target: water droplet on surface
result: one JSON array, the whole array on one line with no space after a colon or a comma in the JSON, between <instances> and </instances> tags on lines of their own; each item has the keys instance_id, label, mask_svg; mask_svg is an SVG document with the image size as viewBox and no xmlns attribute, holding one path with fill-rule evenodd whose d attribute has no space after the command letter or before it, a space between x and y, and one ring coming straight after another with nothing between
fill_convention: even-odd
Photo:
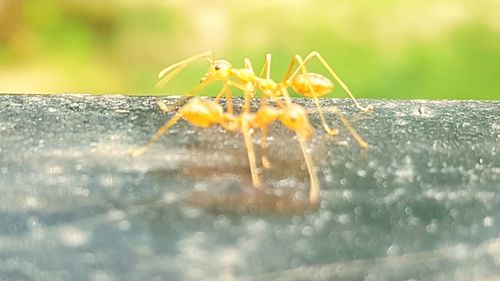
<instances>
[{"instance_id":1,"label":"water droplet on surface","mask_svg":"<svg viewBox=\"0 0 500 281\"><path fill-rule=\"evenodd\" d=\"M391 245L387 250L387 252L386 250L388 256L395 256L400 254L400 250L401 250L399 246L397 245Z\"/></svg>"},{"instance_id":2,"label":"water droplet on surface","mask_svg":"<svg viewBox=\"0 0 500 281\"><path fill-rule=\"evenodd\" d=\"M40 201L37 197L31 196L29 196L25 198L24 205L26 208L33 209L37 209L41 207L42 207L42 205Z\"/></svg>"},{"instance_id":3,"label":"water droplet on surface","mask_svg":"<svg viewBox=\"0 0 500 281\"><path fill-rule=\"evenodd\" d=\"M29 229L36 229L36 228L40 227L40 223L38 219L39 218L35 216L31 216L26 220L26 224Z\"/></svg>"},{"instance_id":4,"label":"water droplet on surface","mask_svg":"<svg viewBox=\"0 0 500 281\"><path fill-rule=\"evenodd\" d=\"M93 275L92 281L115 281L116 279L112 273L105 271L95 271Z\"/></svg>"},{"instance_id":5,"label":"water droplet on surface","mask_svg":"<svg viewBox=\"0 0 500 281\"><path fill-rule=\"evenodd\" d=\"M345 186L347 184L347 180L345 178L341 178L340 180L340 184L343 186Z\"/></svg>"},{"instance_id":6,"label":"water droplet on surface","mask_svg":"<svg viewBox=\"0 0 500 281\"><path fill-rule=\"evenodd\" d=\"M126 231L130 229L130 222L127 220L123 220L118 223L118 229L120 229L122 231Z\"/></svg>"},{"instance_id":7,"label":"water droplet on surface","mask_svg":"<svg viewBox=\"0 0 500 281\"><path fill-rule=\"evenodd\" d=\"M438 229L438 224L434 222L429 224L426 227L426 231L430 233L435 233Z\"/></svg>"},{"instance_id":8,"label":"water droplet on surface","mask_svg":"<svg viewBox=\"0 0 500 281\"><path fill-rule=\"evenodd\" d=\"M342 193L342 198L345 200L352 201L353 197L353 192L350 190L344 190Z\"/></svg>"},{"instance_id":9,"label":"water droplet on surface","mask_svg":"<svg viewBox=\"0 0 500 281\"><path fill-rule=\"evenodd\" d=\"M59 238L61 243L68 247L77 248L75 247L80 247L84 246L89 242L90 234L84 231L74 227L62 227L59 231Z\"/></svg>"},{"instance_id":10,"label":"water droplet on surface","mask_svg":"<svg viewBox=\"0 0 500 281\"><path fill-rule=\"evenodd\" d=\"M50 167L49 166L48 173L52 175L56 175L61 174L61 173L63 170L62 166L54 165Z\"/></svg>"},{"instance_id":11,"label":"water droplet on surface","mask_svg":"<svg viewBox=\"0 0 500 281\"><path fill-rule=\"evenodd\" d=\"M302 234L307 237L310 236L312 236L314 232L314 229L310 226L306 226L302 228Z\"/></svg>"},{"instance_id":12,"label":"water droplet on surface","mask_svg":"<svg viewBox=\"0 0 500 281\"><path fill-rule=\"evenodd\" d=\"M366 177L367 173L365 170L358 170L357 173L358 176L361 177Z\"/></svg>"},{"instance_id":13,"label":"water droplet on surface","mask_svg":"<svg viewBox=\"0 0 500 281\"><path fill-rule=\"evenodd\" d=\"M493 218L489 216L488 216L484 218L483 221L483 225L487 227L490 227L494 225L494 218Z\"/></svg>"},{"instance_id":14,"label":"water droplet on surface","mask_svg":"<svg viewBox=\"0 0 500 281\"><path fill-rule=\"evenodd\" d=\"M351 222L351 218L350 215L346 214L339 214L337 217L337 221L340 223L345 225L350 223Z\"/></svg>"}]
</instances>

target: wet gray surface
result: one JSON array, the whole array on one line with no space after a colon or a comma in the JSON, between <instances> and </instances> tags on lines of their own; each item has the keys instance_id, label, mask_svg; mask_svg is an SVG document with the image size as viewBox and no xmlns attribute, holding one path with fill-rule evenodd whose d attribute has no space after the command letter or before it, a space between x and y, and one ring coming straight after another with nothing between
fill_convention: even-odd
<instances>
[{"instance_id":1,"label":"wet gray surface","mask_svg":"<svg viewBox=\"0 0 500 281\"><path fill-rule=\"evenodd\" d=\"M210 202L212 195L222 197L232 194L246 194L251 188L245 149L241 136L218 128L196 129L181 121L156 145L140 158L129 158L127 148L141 146L170 115L159 111L150 97L64 95L48 96L4 95L0 97L0 280L338 280L500 280L500 102L412 101L369 101L376 107L372 115L358 114L349 101L335 99L321 102L325 106L337 104L371 146L365 151L360 149L344 129L338 137L327 137L319 125L317 114L311 109L311 117L317 129L310 145L322 187L320 206L317 211L294 216L286 215L246 213L233 206L221 206L215 212L188 205L183 200L196 194ZM270 157L274 167L262 172L266 190L278 195L293 191L298 200L306 197L309 182L299 147L292 134L280 125L270 129ZM333 114L326 114L333 124L340 125ZM173 103L175 98L163 98L168 103ZM311 103L300 100L310 109Z\"/></svg>"}]
</instances>

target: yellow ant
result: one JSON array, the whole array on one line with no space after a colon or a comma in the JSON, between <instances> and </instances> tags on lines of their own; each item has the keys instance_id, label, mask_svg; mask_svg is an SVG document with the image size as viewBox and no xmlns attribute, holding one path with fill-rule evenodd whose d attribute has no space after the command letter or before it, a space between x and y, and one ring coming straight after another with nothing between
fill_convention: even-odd
<instances>
[{"instance_id":1,"label":"yellow ant","mask_svg":"<svg viewBox=\"0 0 500 281\"><path fill-rule=\"evenodd\" d=\"M159 140L174 125L182 118L193 125L198 127L205 128L218 125L228 131L240 131L243 135L249 161L252 183L255 188L259 189L261 184L257 169L255 154L252 139L252 129L266 130L269 125L276 121L279 121L296 134L299 141L308 171L310 179L309 203L316 205L319 201L320 186L312 160L306 149L308 140L312 137L313 130L308 118L306 110L298 104L290 104L286 106L276 107L266 105L261 107L255 112L242 112L236 116L231 113L223 111L222 106L213 101L204 100L196 96L187 103L168 121L160 128L146 145L141 148L129 150L129 154L134 157L141 155L153 144ZM170 111L167 105L158 101L157 104L163 111Z\"/></svg>"},{"instance_id":2,"label":"yellow ant","mask_svg":"<svg viewBox=\"0 0 500 281\"><path fill-rule=\"evenodd\" d=\"M277 83L270 78L271 64L271 54L267 54L265 60L264 65L259 76L256 75L249 59L244 58L244 69L235 69L227 60L214 60L215 55L213 51L207 51L174 64L162 70L159 74L160 79L156 86L162 87L180 72L180 71L193 62L204 58L208 60L211 64L207 72L201 80L199 85L187 93L187 96L191 96L213 81L223 81L223 87L215 99L217 103L222 96L227 96L227 111L232 114L233 108L230 87L236 87L244 92L244 100L243 111L249 112L250 101L255 95L256 88L262 92L261 105L266 103L267 98L271 98L280 105L279 97L284 97L286 102L290 104L290 97L286 89L290 87L300 95L313 99L319 113L322 124L326 132L331 135L335 135L339 132L330 128L327 124L320 106L318 98L324 96L333 90L333 83L326 77L317 73L311 73L307 71L306 66L312 59L316 58L323 66L334 80L347 93L358 109L364 112L368 112L373 110L373 106L362 107L357 101L346 85L338 76L318 52L314 51L307 55L304 60L300 55L295 55L291 61L285 76L281 83ZM362 148L367 148L367 143L360 138L355 136L356 139ZM238 81L229 80L233 77L236 77ZM265 73L265 78L259 77ZM296 63L298 68L293 70Z\"/></svg>"}]
</instances>

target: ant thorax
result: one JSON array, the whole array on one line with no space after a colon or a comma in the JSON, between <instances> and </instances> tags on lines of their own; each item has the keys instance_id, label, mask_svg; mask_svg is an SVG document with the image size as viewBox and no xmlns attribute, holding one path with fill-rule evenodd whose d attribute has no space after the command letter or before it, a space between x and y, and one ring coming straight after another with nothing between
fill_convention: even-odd
<instances>
[{"instance_id":1,"label":"ant thorax","mask_svg":"<svg viewBox=\"0 0 500 281\"><path fill-rule=\"evenodd\" d=\"M254 72L250 69L233 69L233 72L240 81L245 82L252 82L255 80L255 76Z\"/></svg>"},{"instance_id":2,"label":"ant thorax","mask_svg":"<svg viewBox=\"0 0 500 281\"><path fill-rule=\"evenodd\" d=\"M272 91L276 91L278 84L274 81L272 79L264 78L265 79L261 78L257 80L256 80L258 84L260 89L264 91L268 90Z\"/></svg>"}]
</instances>

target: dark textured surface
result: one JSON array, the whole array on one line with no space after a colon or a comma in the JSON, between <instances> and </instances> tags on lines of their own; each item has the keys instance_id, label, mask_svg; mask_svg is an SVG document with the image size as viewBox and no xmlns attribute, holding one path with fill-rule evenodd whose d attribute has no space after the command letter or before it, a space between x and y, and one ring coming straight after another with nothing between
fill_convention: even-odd
<instances>
[{"instance_id":1,"label":"dark textured surface","mask_svg":"<svg viewBox=\"0 0 500 281\"><path fill-rule=\"evenodd\" d=\"M317 129L310 147L317 166L322 189L319 210L300 216L256 215L232 212L214 213L181 204L182 199L197 194L225 196L229 190L251 190L247 160L241 136L217 128L196 129L181 121L171 132L141 158L129 158L126 153L129 147L142 145L169 116L156 108L153 98L143 97L67 95L46 96L2 95L0 101L0 280L327 280L498 280L500 276L500 178L500 102L438 101L371 101L376 109L372 115L357 114L349 100L322 100L324 107L337 103L371 146L367 151L362 151L343 129L337 138L326 137L319 125L317 115L312 109L311 116ZM273 167L262 172L266 188L280 194L297 188L299 198L307 192L308 179L298 145L290 132L278 125L270 129L270 153ZM333 114L327 114L333 125L338 123ZM174 98L165 98L165 102L174 102Z\"/></svg>"}]
</instances>

